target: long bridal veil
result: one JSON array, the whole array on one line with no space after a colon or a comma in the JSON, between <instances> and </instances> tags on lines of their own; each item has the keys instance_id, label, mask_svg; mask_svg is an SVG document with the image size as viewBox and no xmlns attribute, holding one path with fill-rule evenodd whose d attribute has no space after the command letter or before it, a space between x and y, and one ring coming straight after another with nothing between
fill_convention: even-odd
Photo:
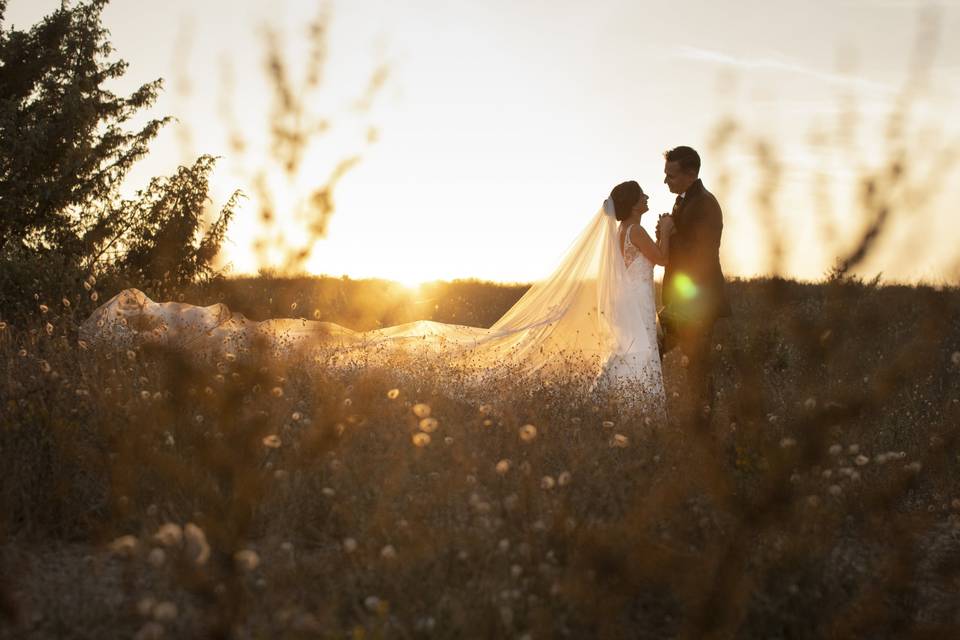
<instances>
[{"instance_id":1,"label":"long bridal veil","mask_svg":"<svg viewBox=\"0 0 960 640\"><path fill-rule=\"evenodd\" d=\"M476 382L496 380L500 375L554 377L578 373L592 388L601 382L622 384L628 380L609 380L605 373L625 370L612 364L631 358L635 377L655 394L663 395L657 346L649 330L656 313L628 288L627 272L620 250L612 202L607 200L568 249L551 275L533 286L489 329L422 321L358 333L336 324L294 319L250 320L220 304L205 307L173 302L155 302L136 289L126 289L99 308L81 327L81 338L90 342L112 344L150 343L212 355L235 354L265 344L278 357L311 352L314 360L332 367L364 366L388 363L400 353L419 358L432 358L469 375Z\"/></svg>"}]
</instances>

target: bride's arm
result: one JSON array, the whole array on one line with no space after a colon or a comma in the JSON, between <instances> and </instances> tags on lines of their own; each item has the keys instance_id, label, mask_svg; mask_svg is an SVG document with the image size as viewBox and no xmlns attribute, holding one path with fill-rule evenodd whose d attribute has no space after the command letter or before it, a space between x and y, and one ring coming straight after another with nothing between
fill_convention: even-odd
<instances>
[{"instance_id":1,"label":"bride's arm","mask_svg":"<svg viewBox=\"0 0 960 640\"><path fill-rule=\"evenodd\" d=\"M638 224L632 227L631 232L631 240L633 243L647 259L655 264L665 265L669 250L669 240L670 232L662 234L661 240L659 245L651 239L646 230Z\"/></svg>"}]
</instances>

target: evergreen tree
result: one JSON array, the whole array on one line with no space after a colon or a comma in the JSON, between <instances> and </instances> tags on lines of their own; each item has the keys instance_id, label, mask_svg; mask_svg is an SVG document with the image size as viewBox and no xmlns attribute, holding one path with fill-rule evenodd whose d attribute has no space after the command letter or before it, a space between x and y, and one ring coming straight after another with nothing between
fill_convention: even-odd
<instances>
[{"instance_id":1,"label":"evergreen tree","mask_svg":"<svg viewBox=\"0 0 960 640\"><path fill-rule=\"evenodd\" d=\"M6 27L6 0L0 0L0 272L0 294L6 302L49 286L62 289L64 279L75 285L87 274L107 268L134 270L123 279L133 284L138 276L154 278L164 274L182 282L211 274L210 262L218 250L236 198L232 198L205 236L201 231L212 159L206 156L169 178L155 180L134 200L121 200L118 189L136 161L148 153L148 145L169 118L152 119L142 126L132 127L132 118L155 103L163 81L148 82L128 96L116 95L104 86L125 74L128 64L112 57L114 52L101 19L108 0L91 0L73 5L66 3L26 31Z\"/></svg>"}]
</instances>

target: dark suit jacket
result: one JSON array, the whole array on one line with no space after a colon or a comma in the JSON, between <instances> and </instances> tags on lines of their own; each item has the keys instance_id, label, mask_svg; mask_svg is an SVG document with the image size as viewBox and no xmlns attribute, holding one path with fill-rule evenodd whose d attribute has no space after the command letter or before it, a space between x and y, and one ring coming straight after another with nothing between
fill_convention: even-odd
<instances>
[{"instance_id":1,"label":"dark suit jacket","mask_svg":"<svg viewBox=\"0 0 960 640\"><path fill-rule=\"evenodd\" d=\"M663 302L673 316L695 322L713 322L716 318L730 315L731 310L725 290L724 278L719 261L719 250L723 225L721 208L716 198L703 185L699 178L687 191L684 198L674 211L675 233L671 236L670 251L663 281Z\"/></svg>"}]
</instances>

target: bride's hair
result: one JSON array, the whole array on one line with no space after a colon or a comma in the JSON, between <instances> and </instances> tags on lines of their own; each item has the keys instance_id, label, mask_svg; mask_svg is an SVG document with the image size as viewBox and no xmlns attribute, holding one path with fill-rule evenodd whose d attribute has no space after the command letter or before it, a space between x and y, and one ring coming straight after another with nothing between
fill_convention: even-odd
<instances>
[{"instance_id":1,"label":"bride's hair","mask_svg":"<svg viewBox=\"0 0 960 640\"><path fill-rule=\"evenodd\" d=\"M632 209L639 201L644 192L636 181L631 180L617 185L611 192L610 197L613 201L615 210L615 216L618 221L626 220L631 214Z\"/></svg>"}]
</instances>

